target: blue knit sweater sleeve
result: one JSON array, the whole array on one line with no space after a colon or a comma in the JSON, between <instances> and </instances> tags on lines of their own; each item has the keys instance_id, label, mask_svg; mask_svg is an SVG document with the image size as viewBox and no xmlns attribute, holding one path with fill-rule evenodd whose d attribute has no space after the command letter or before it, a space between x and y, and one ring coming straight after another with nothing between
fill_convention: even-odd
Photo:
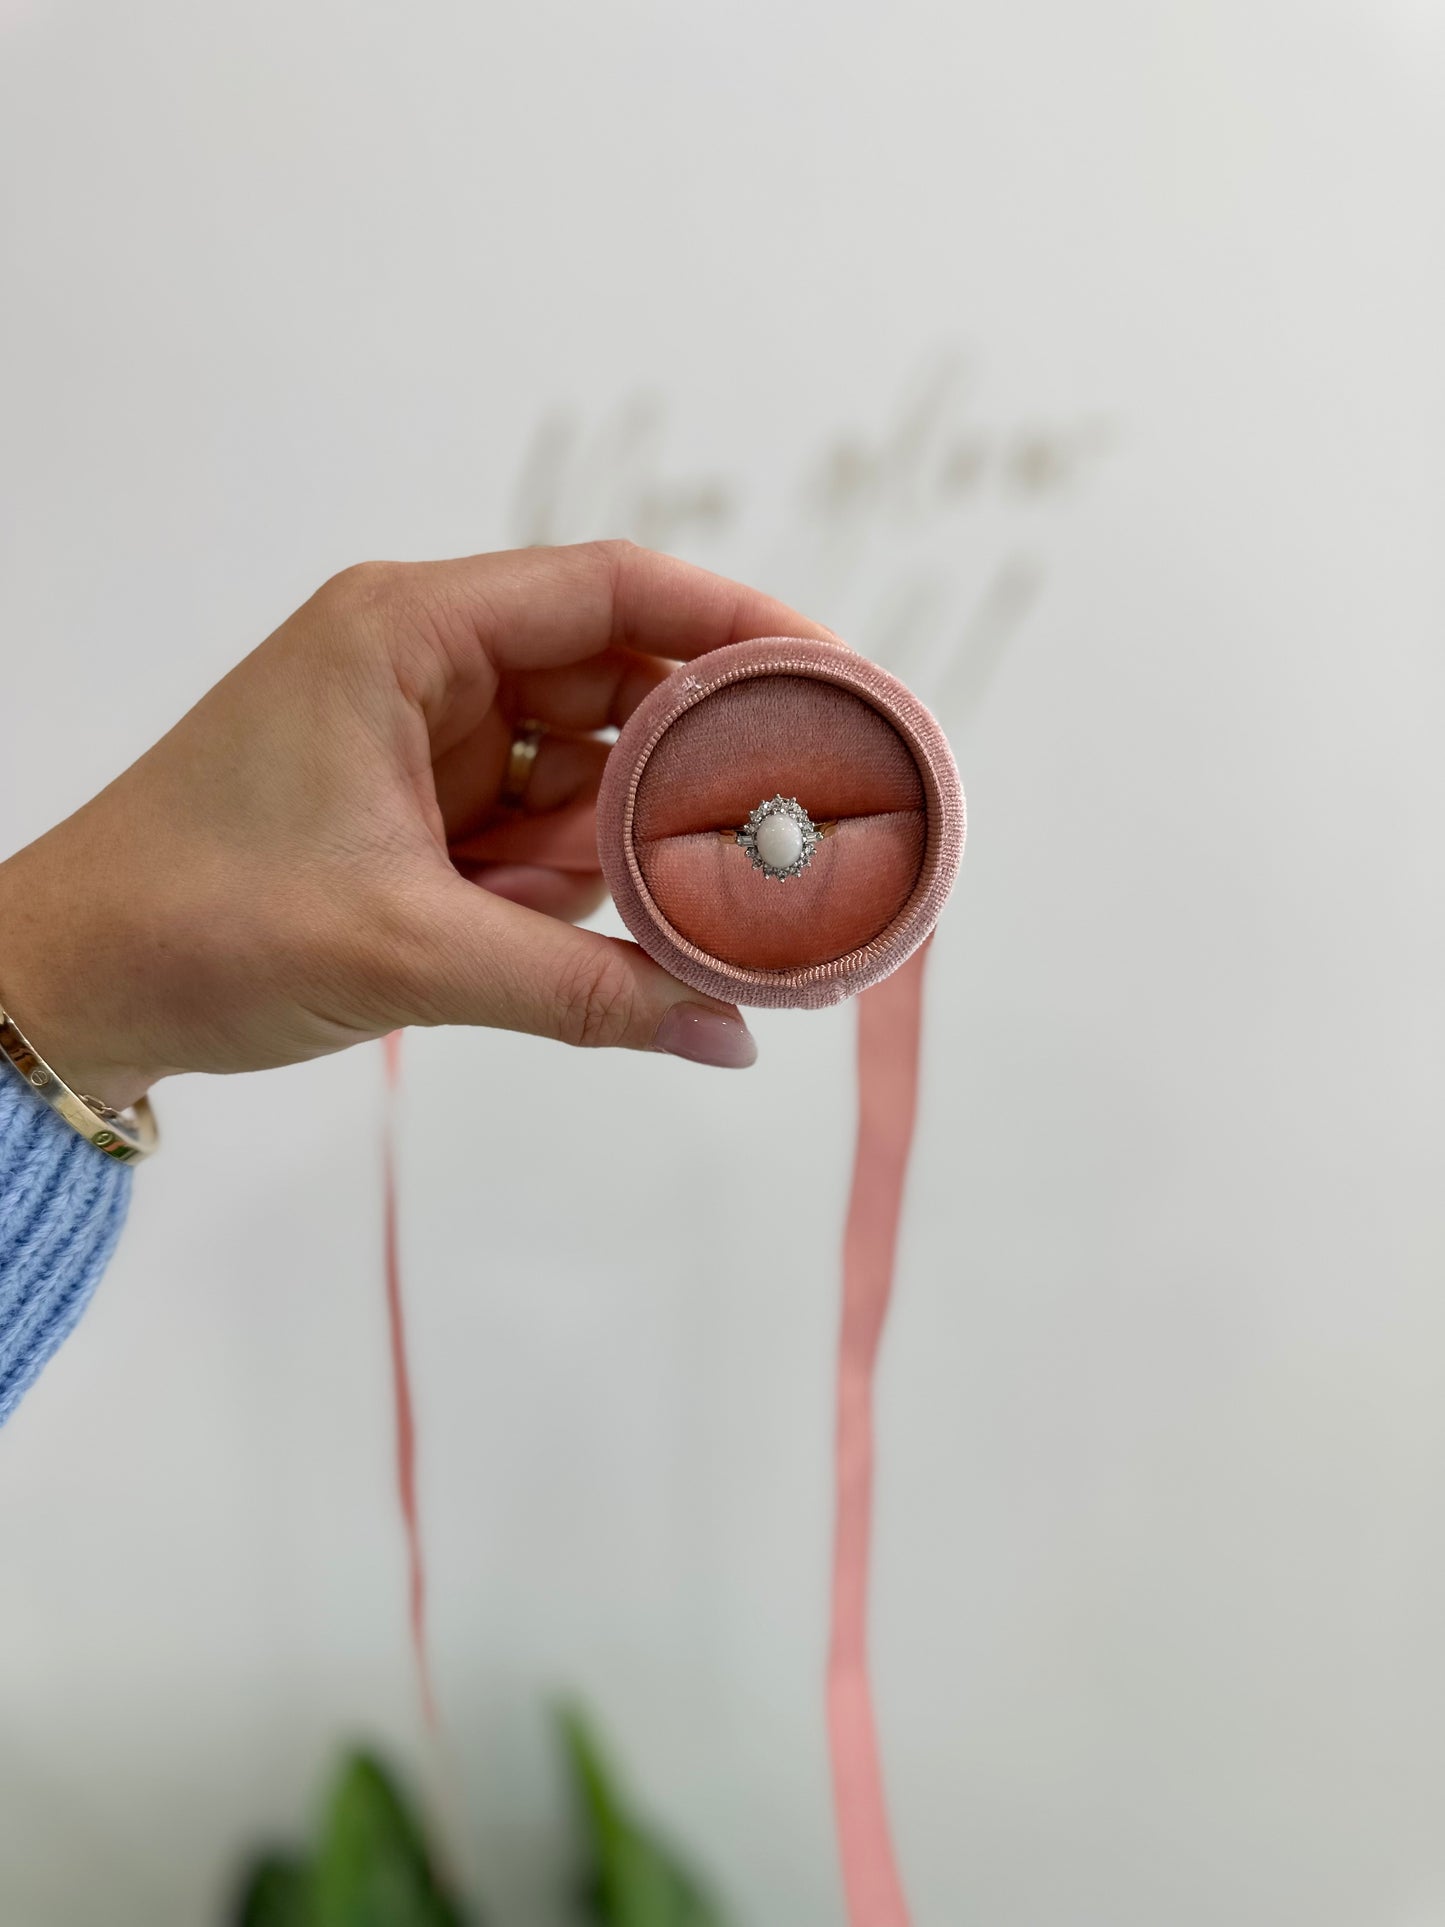
<instances>
[{"instance_id":1,"label":"blue knit sweater sleeve","mask_svg":"<svg viewBox=\"0 0 1445 1927\"><path fill-rule=\"evenodd\" d=\"M114 1249L128 1209L133 1171L91 1147L26 1086L0 1057L0 1424L4 1420L79 1318Z\"/></svg>"}]
</instances>

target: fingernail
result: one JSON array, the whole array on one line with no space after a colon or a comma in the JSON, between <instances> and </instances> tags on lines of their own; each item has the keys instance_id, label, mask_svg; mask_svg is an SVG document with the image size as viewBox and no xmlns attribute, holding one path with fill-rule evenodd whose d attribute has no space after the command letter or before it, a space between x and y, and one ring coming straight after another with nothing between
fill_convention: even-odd
<instances>
[{"instance_id":1,"label":"fingernail","mask_svg":"<svg viewBox=\"0 0 1445 1927\"><path fill-rule=\"evenodd\" d=\"M752 1065L758 1055L756 1041L741 1017L698 1004L682 1003L671 1006L664 1015L653 1041L652 1049L696 1062L729 1068L744 1068Z\"/></svg>"}]
</instances>

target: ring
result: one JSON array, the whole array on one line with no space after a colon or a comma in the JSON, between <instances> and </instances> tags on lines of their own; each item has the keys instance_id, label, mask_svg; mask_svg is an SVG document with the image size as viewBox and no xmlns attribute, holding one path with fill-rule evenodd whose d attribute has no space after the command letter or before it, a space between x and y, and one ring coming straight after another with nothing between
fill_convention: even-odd
<instances>
[{"instance_id":1,"label":"ring","mask_svg":"<svg viewBox=\"0 0 1445 1927\"><path fill-rule=\"evenodd\" d=\"M515 723L509 747L506 766L498 798L500 804L509 808L522 805L545 730L544 726L533 719L525 719Z\"/></svg>"},{"instance_id":2,"label":"ring","mask_svg":"<svg viewBox=\"0 0 1445 1927\"><path fill-rule=\"evenodd\" d=\"M797 800L777 795L758 804L742 828L721 833L743 849L754 867L771 880L786 880L800 875L810 864L819 842L837 830L837 821L815 822Z\"/></svg>"}]
</instances>

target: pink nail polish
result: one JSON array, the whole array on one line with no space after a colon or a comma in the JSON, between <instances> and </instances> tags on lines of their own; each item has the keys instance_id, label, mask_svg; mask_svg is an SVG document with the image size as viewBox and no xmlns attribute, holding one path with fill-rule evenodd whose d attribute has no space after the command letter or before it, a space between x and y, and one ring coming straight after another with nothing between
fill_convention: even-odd
<instances>
[{"instance_id":1,"label":"pink nail polish","mask_svg":"<svg viewBox=\"0 0 1445 1927\"><path fill-rule=\"evenodd\" d=\"M659 1026L652 1045L653 1049L696 1062L727 1068L743 1068L753 1065L757 1056L756 1041L741 1017L698 1004L682 1003L669 1007Z\"/></svg>"}]
</instances>

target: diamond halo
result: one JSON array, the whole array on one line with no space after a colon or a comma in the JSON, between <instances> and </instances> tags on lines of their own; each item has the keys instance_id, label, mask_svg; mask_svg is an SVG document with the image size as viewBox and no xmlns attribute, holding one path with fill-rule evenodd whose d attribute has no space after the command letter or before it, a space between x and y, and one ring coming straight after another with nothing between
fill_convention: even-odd
<instances>
[{"instance_id":1,"label":"diamond halo","mask_svg":"<svg viewBox=\"0 0 1445 1927\"><path fill-rule=\"evenodd\" d=\"M736 841L748 856L752 865L770 880L783 881L800 875L809 866L822 835L808 813L794 797L790 799L778 794L756 805L743 828L736 832ZM765 847L782 841L787 848L795 842L792 836L779 837L765 827L771 819L781 818L796 826L798 850L790 862L769 861L759 848L759 833L761 829Z\"/></svg>"}]
</instances>

